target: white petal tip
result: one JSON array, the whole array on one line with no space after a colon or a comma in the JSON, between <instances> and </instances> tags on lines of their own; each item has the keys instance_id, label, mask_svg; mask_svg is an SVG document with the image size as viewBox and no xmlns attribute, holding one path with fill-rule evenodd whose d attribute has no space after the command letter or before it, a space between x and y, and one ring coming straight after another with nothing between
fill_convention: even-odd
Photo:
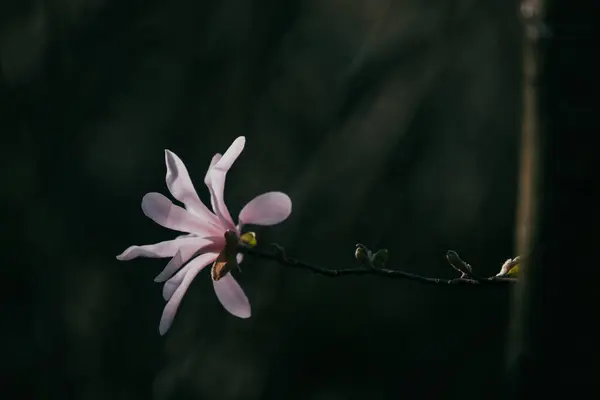
<instances>
[{"instance_id":1,"label":"white petal tip","mask_svg":"<svg viewBox=\"0 0 600 400\"><path fill-rule=\"evenodd\" d=\"M144 195L142 199L141 205L142 211L145 215L151 219L155 219L157 215L163 217L163 220L167 216L170 209L173 203L163 195L157 192L151 192Z\"/></svg>"},{"instance_id":2,"label":"white petal tip","mask_svg":"<svg viewBox=\"0 0 600 400\"><path fill-rule=\"evenodd\" d=\"M135 255L133 258L132 255L131 248L129 248L120 254L116 256L116 259L120 261L126 261L135 258Z\"/></svg>"},{"instance_id":3,"label":"white petal tip","mask_svg":"<svg viewBox=\"0 0 600 400\"><path fill-rule=\"evenodd\" d=\"M165 274L164 271L165 273L164 269L162 272L157 275L154 279L154 282L157 283L162 283L166 282L170 277L171 279L172 274Z\"/></svg>"},{"instance_id":4,"label":"white petal tip","mask_svg":"<svg viewBox=\"0 0 600 400\"><path fill-rule=\"evenodd\" d=\"M251 317L251 310L249 307L248 309L228 310L230 314L238 318L243 319L247 319Z\"/></svg>"},{"instance_id":5,"label":"white petal tip","mask_svg":"<svg viewBox=\"0 0 600 400\"><path fill-rule=\"evenodd\" d=\"M174 152L168 149L166 149L164 150L165 156L171 157L178 158L179 158Z\"/></svg>"},{"instance_id":6,"label":"white petal tip","mask_svg":"<svg viewBox=\"0 0 600 400\"><path fill-rule=\"evenodd\" d=\"M163 336L168 332L171 327L173 322L172 318L168 318L162 317L159 326L158 330L160 335Z\"/></svg>"},{"instance_id":7,"label":"white petal tip","mask_svg":"<svg viewBox=\"0 0 600 400\"><path fill-rule=\"evenodd\" d=\"M150 193L146 193L142 198L141 205L142 211L143 211L145 215L151 203L152 204L157 201L156 200L157 196L155 196L159 193L151 192Z\"/></svg>"},{"instance_id":8,"label":"white petal tip","mask_svg":"<svg viewBox=\"0 0 600 400\"><path fill-rule=\"evenodd\" d=\"M276 225L284 221L291 215L292 209L292 202L290 197L286 193L276 191L261 194L249 202L241 211L238 218L240 224L247 224L269 226Z\"/></svg>"},{"instance_id":9,"label":"white petal tip","mask_svg":"<svg viewBox=\"0 0 600 400\"><path fill-rule=\"evenodd\" d=\"M148 192L150 193L146 193L142 198L142 203L148 202L149 201L153 201L157 199L160 199L165 196L157 192Z\"/></svg>"}]
</instances>

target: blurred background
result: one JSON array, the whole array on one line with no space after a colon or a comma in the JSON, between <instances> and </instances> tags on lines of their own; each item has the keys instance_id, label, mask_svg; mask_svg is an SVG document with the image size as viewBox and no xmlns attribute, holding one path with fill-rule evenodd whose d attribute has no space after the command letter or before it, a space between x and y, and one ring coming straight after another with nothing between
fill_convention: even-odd
<instances>
[{"instance_id":1,"label":"blurred background","mask_svg":"<svg viewBox=\"0 0 600 400\"><path fill-rule=\"evenodd\" d=\"M167 336L158 336L158 324L164 303L160 286L152 281L168 260L141 259L124 263L114 258L128 246L170 239L173 235L141 214L141 196L151 191L166 193L163 149L171 149L183 159L203 201L210 199L202 181L213 153L224 152L237 135L247 136L246 148L228 175L225 197L234 218L248 200L265 191L280 190L292 196L293 215L282 225L257 231L260 243L279 242L294 257L331 268L352 268L355 243L390 249L390 267L432 277L457 277L443 256L453 248L482 275L495 275L506 258L513 257L521 103L521 31L516 1L434 0L257 0L25 1L0 6L0 129L3 133L2 182L6 255L3 312L2 390L24 399L307 399L311 400L425 398L495 399L501 387L511 287L446 287L373 277L329 278L247 257L239 280L252 302L253 318L239 320L222 310L204 273L193 283Z\"/></svg>"}]
</instances>

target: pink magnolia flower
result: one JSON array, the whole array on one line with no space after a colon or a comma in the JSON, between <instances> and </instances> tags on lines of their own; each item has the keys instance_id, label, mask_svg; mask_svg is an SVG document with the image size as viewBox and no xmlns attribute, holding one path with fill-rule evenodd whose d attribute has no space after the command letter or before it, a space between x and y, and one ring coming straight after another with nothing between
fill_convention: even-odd
<instances>
[{"instance_id":1,"label":"pink magnolia flower","mask_svg":"<svg viewBox=\"0 0 600 400\"><path fill-rule=\"evenodd\" d=\"M155 278L155 282L165 282L163 288L163 297L167 302L160 321L159 331L162 336L170 327L183 297L196 275L207 266L212 263L211 275L215 293L225 309L236 317L247 318L251 315L250 304L243 290L229 272L243 261L243 255L236 251L238 243L244 243L255 236L250 232L242 235L242 229L246 224L263 225L275 225L285 220L291 213L291 200L286 194L279 192L269 192L258 196L243 207L235 224L224 201L224 188L227 172L241 153L245 145L245 137L238 137L223 155L214 154L204 181L210 193L212 212L205 206L199 198L185 166L181 159L169 150L165 150L166 172L166 184L172 196L183 204L185 208L176 205L165 196L154 192L146 194L142 200L142 209L145 215L163 227L186 233L171 240L149 245L131 246L118 256L117 260L129 260L139 257L163 258L172 257L162 272Z\"/></svg>"}]
</instances>

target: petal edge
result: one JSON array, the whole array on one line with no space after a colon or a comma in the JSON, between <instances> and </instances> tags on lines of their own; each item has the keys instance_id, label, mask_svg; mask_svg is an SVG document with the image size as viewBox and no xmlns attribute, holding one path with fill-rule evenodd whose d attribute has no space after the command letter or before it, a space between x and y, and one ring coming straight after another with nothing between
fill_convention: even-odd
<instances>
[{"instance_id":1,"label":"petal edge","mask_svg":"<svg viewBox=\"0 0 600 400\"><path fill-rule=\"evenodd\" d=\"M251 309L249 301L243 290L230 273L229 273L217 281L212 281L218 299L224 308L231 314L239 318L245 319L251 317Z\"/></svg>"},{"instance_id":2,"label":"petal edge","mask_svg":"<svg viewBox=\"0 0 600 400\"><path fill-rule=\"evenodd\" d=\"M292 202L287 194L280 192L267 192L256 197L246 204L239 214L239 220L240 224L249 224L269 226L280 223L289 217L292 211Z\"/></svg>"}]
</instances>

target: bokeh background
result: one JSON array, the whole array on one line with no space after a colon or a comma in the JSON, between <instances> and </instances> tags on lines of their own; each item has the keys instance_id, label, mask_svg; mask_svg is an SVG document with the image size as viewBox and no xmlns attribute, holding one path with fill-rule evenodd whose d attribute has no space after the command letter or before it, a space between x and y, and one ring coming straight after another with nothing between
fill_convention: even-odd
<instances>
[{"instance_id":1,"label":"bokeh background","mask_svg":"<svg viewBox=\"0 0 600 400\"><path fill-rule=\"evenodd\" d=\"M272 190L286 191L295 203L291 218L277 227L257 230L260 243L279 242L295 257L332 268L352 267L355 243L390 250L390 267L434 277L456 277L443 256L451 248L485 275L494 275L513 250L521 102L521 34L516 1L434 0L290 0L54 1L4 2L0 9L0 129L3 133L2 182L7 251L3 332L2 390L37 399L307 399L311 400L425 398L495 399L500 391L510 296L510 287L444 287L373 277L330 278L247 258L239 278L253 305L253 318L239 321L221 309L206 275L199 276L191 287L167 336L160 337L157 330L163 303L160 286L152 281L167 260L116 261L115 256L131 244L154 243L173 235L144 217L139 206L143 195L151 190L166 193L163 149L171 149L185 161L202 199L209 201L202 179L213 153L223 152L238 135L247 136L246 148L228 175L225 197L233 216L255 195Z\"/></svg>"}]
</instances>

